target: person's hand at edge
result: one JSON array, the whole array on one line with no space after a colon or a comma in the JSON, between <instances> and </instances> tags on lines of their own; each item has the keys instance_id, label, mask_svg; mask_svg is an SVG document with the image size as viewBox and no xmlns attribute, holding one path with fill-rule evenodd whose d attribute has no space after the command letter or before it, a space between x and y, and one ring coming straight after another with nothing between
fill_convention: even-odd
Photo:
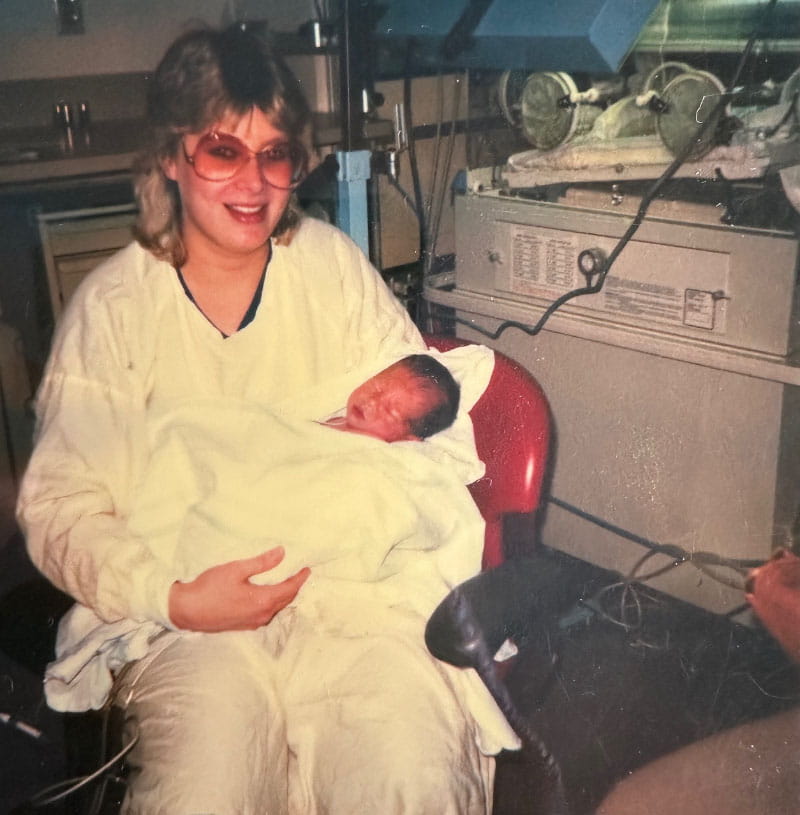
<instances>
[{"instance_id":1,"label":"person's hand at edge","mask_svg":"<svg viewBox=\"0 0 800 815\"><path fill-rule=\"evenodd\" d=\"M800 557L787 549L778 549L768 561L750 572L745 586L745 597L763 624L779 643L790 657L800 663Z\"/></svg>"}]
</instances>

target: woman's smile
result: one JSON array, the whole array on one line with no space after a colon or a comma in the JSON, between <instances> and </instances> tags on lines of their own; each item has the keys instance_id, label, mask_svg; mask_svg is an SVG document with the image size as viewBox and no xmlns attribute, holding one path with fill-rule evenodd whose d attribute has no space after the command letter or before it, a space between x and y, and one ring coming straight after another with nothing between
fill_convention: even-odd
<instances>
[{"instance_id":1,"label":"woman's smile","mask_svg":"<svg viewBox=\"0 0 800 815\"><path fill-rule=\"evenodd\" d=\"M224 204L233 217L238 221L245 224L256 224L261 222L266 218L267 206L264 204L254 205L232 204Z\"/></svg>"}]
</instances>

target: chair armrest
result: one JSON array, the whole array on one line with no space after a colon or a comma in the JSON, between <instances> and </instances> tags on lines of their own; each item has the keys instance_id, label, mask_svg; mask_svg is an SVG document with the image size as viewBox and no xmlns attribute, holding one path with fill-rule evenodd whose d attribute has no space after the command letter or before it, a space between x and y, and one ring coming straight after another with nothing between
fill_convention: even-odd
<instances>
[{"instance_id":1,"label":"chair armrest","mask_svg":"<svg viewBox=\"0 0 800 815\"><path fill-rule=\"evenodd\" d=\"M564 566L542 554L513 559L486 571L455 587L433 612L426 626L425 639L429 651L437 658L458 667L477 667L486 653L494 655L506 639L517 639L526 635L538 621L557 617L577 600L564 577Z\"/></svg>"}]
</instances>

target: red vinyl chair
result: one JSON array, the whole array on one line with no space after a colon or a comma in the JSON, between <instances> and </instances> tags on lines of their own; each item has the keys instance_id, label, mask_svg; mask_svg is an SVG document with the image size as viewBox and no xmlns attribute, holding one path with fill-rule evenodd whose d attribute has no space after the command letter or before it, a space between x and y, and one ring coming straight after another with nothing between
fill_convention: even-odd
<instances>
[{"instance_id":1,"label":"red vinyl chair","mask_svg":"<svg viewBox=\"0 0 800 815\"><path fill-rule=\"evenodd\" d=\"M484 570L497 566L505 560L503 544L503 519L505 515L515 513L531 513L539 506L550 441L550 415L547 400L539 384L527 370L504 354L495 350L495 369L486 390L471 411L478 453L486 468L485 476L468 487L486 523L486 533L483 558ZM469 343L452 337L429 335L424 337L429 347L444 351Z\"/></svg>"},{"instance_id":2,"label":"red vinyl chair","mask_svg":"<svg viewBox=\"0 0 800 815\"><path fill-rule=\"evenodd\" d=\"M453 589L432 614L425 628L425 642L431 654L455 667L474 668L523 742L526 783L534 792L538 814L566 815L569 811L559 765L516 707L493 655L504 640L517 641L529 629L532 620L559 607L562 581L558 566L538 554L534 537L510 558L503 545L504 517L509 514L534 512L540 503L549 450L551 420L547 400L537 381L526 369L502 353L495 351L495 369L485 392L471 410L477 450L486 468L485 476L468 487L486 523L483 572ZM468 343L451 337L425 336L428 346L443 351Z\"/></svg>"}]
</instances>

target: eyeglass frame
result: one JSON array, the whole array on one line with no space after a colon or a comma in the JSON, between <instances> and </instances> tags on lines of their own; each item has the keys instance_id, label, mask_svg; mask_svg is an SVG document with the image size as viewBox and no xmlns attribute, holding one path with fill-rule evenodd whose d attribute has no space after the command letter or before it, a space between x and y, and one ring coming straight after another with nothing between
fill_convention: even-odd
<instances>
[{"instance_id":1,"label":"eyeglass frame","mask_svg":"<svg viewBox=\"0 0 800 815\"><path fill-rule=\"evenodd\" d=\"M298 165L299 178L287 187L280 186L272 183L266 176L258 157L274 149L275 145L266 148L260 151L254 151L235 135L214 130L210 130L201 136L192 155L188 153L185 143L185 134L181 139L181 146L185 160L192 168L197 177L213 183L231 180L251 159L255 158L264 179L268 184L276 189L287 190L294 190L300 185L307 175L308 169L308 153L302 144L295 140L288 140L284 143L292 150L296 150L301 160ZM233 170L230 176L219 178L210 178L199 173L197 169L195 156L202 143L206 140L221 137L231 139L240 145L247 157L245 161Z\"/></svg>"}]
</instances>

